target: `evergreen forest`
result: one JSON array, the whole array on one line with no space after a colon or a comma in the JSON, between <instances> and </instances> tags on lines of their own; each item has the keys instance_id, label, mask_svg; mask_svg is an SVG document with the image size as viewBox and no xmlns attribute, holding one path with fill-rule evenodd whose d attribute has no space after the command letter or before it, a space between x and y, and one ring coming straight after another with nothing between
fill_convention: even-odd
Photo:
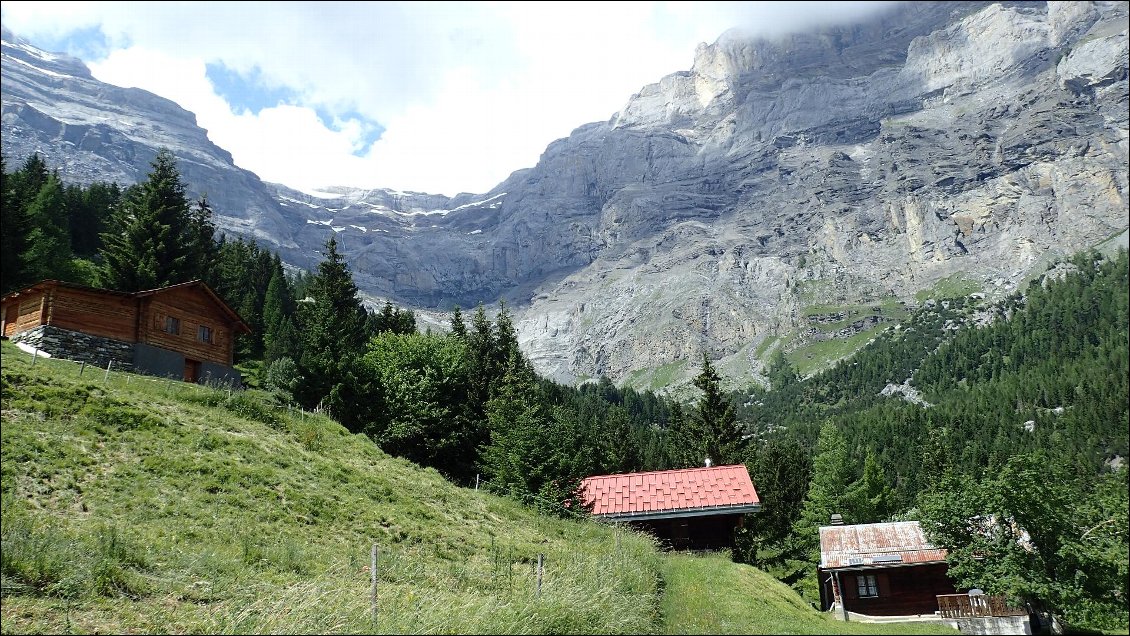
<instances>
[{"instance_id":1,"label":"evergreen forest","mask_svg":"<svg viewBox=\"0 0 1130 636\"><path fill-rule=\"evenodd\" d=\"M780 350L770 357L766 383L732 391L704 353L691 402L615 386L607 377L568 387L539 376L521 350L507 305L451 309L449 330L419 332L414 314L387 301L380 309L365 306L332 233L326 240L317 269L299 272L284 266L278 255L250 240L218 234L206 196L190 201L171 152L160 152L146 181L123 188L116 184L68 185L36 155L12 171L3 166L2 291L6 294L48 278L129 292L200 279L209 284L252 328L237 343L236 360L250 391L261 391L278 404L326 412L388 453L432 469L456 485L486 488L553 515L578 510L576 487L585 476L624 472L744 463L761 497L764 510L747 518L731 558L755 565L817 602L818 528L840 513L847 524L919 519L933 542L949 550L950 572L959 588L1004 595L1073 628L1124 631L1130 626L1128 483L1130 286L1127 253L1084 252L1054 265L1020 292L991 302L978 295L928 300L852 356L810 377L800 377Z\"/></svg>"}]
</instances>

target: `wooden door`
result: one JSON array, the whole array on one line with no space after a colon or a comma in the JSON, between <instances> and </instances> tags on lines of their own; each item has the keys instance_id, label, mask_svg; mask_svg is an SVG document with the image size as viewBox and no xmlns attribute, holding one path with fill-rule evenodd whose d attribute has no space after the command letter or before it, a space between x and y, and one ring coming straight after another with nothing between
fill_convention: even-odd
<instances>
[{"instance_id":1,"label":"wooden door","mask_svg":"<svg viewBox=\"0 0 1130 636\"><path fill-rule=\"evenodd\" d=\"M196 360L185 359L184 378L184 382L197 383L199 376L201 362Z\"/></svg>"}]
</instances>

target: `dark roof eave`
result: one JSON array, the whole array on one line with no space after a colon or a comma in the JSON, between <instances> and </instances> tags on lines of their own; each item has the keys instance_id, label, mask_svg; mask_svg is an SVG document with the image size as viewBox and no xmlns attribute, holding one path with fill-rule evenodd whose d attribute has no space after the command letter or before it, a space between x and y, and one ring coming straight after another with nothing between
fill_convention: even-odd
<instances>
[{"instance_id":1,"label":"dark roof eave","mask_svg":"<svg viewBox=\"0 0 1130 636\"><path fill-rule=\"evenodd\" d=\"M628 521L705 516L724 514L736 514L755 513L760 511L761 503L756 504L746 504L726 506L715 506L711 507L624 513L613 513L595 514L594 516L608 520Z\"/></svg>"},{"instance_id":2,"label":"dark roof eave","mask_svg":"<svg viewBox=\"0 0 1130 636\"><path fill-rule=\"evenodd\" d=\"M818 569L829 572L836 571L850 571L859 570L886 569L902 567L907 567L942 564L947 564L947 560L928 560L930 561L907 562L898 562L849 565L830 567L823 565L818 566Z\"/></svg>"}]
</instances>

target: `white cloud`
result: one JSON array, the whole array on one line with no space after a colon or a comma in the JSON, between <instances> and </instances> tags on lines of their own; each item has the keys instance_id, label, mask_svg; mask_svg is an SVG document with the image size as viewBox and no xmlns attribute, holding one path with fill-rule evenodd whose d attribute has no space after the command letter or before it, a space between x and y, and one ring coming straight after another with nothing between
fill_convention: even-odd
<instances>
[{"instance_id":1,"label":"white cloud","mask_svg":"<svg viewBox=\"0 0 1130 636\"><path fill-rule=\"evenodd\" d=\"M214 143L231 152L237 164L268 180L302 188L332 185L390 188L448 194L488 191L513 171L532 166L549 143L588 122L608 119L637 90L669 73L690 68L695 46L736 25L763 33L859 9L840 3L667 2L471 3L238 2L78 3L5 2L2 6L4 25L25 38L57 38L73 29L99 26L114 50L103 60L86 60L97 78L118 85L140 87L175 101L194 113ZM265 109L256 114L234 114L205 78L205 64L214 62L244 73L258 65L262 79L300 94L299 104ZM338 114L353 110L387 128L366 157L354 155L363 133L356 124L328 130L313 111L316 106ZM862 3L865 10L881 3Z\"/></svg>"}]
</instances>

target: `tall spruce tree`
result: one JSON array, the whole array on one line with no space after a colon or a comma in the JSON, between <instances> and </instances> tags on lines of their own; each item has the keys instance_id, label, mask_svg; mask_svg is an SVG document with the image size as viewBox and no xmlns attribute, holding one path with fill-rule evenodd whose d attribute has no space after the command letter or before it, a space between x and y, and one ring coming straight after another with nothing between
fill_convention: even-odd
<instances>
[{"instance_id":1,"label":"tall spruce tree","mask_svg":"<svg viewBox=\"0 0 1130 636\"><path fill-rule=\"evenodd\" d=\"M738 424L732 402L727 395L722 392L721 379L711 364L707 355L703 353L701 371L694 381L694 385L703 392L698 402L694 416L698 424L698 431L703 437L698 446L706 457L715 465L730 464L740 462L743 457L743 440L742 431Z\"/></svg>"},{"instance_id":2,"label":"tall spruce tree","mask_svg":"<svg viewBox=\"0 0 1130 636\"><path fill-rule=\"evenodd\" d=\"M163 148L158 152L146 181L128 189L123 201L109 219L107 230L102 236L103 246L100 251L102 262L97 282L104 287L124 291L139 291L185 282L198 277L198 265L192 261L194 245L198 244L197 238L191 235L193 226L185 186L176 167L176 160L171 151Z\"/></svg>"},{"instance_id":3,"label":"tall spruce tree","mask_svg":"<svg viewBox=\"0 0 1130 636\"><path fill-rule=\"evenodd\" d=\"M272 267L273 271L264 297L263 320L265 331L263 338L264 361L269 363L287 356L296 361L299 357L298 331L295 323L296 305L292 290L277 253L273 259Z\"/></svg>"},{"instance_id":4,"label":"tall spruce tree","mask_svg":"<svg viewBox=\"0 0 1130 636\"><path fill-rule=\"evenodd\" d=\"M457 305L453 309L452 316L450 320L450 334L454 337L465 342L467 339L467 330L462 315L461 308Z\"/></svg>"},{"instance_id":5,"label":"tall spruce tree","mask_svg":"<svg viewBox=\"0 0 1130 636\"><path fill-rule=\"evenodd\" d=\"M336 240L332 235L325 244L324 258L307 287L312 302L304 303L300 318L303 337L302 355L300 363L304 379L298 397L308 407L317 405L336 391L339 395L350 390L347 377L350 363L362 352L369 335L366 331L367 313L358 295L358 290L342 254L338 253ZM336 413L352 430L346 413Z\"/></svg>"},{"instance_id":6,"label":"tall spruce tree","mask_svg":"<svg viewBox=\"0 0 1130 636\"><path fill-rule=\"evenodd\" d=\"M23 258L23 268L33 281L44 279L68 279L72 256L68 211L66 204L65 189L56 174L49 174L28 208L28 216L31 226Z\"/></svg>"},{"instance_id":7,"label":"tall spruce tree","mask_svg":"<svg viewBox=\"0 0 1130 636\"><path fill-rule=\"evenodd\" d=\"M815 572L816 565L819 561L819 527L830 523L831 515L835 513L843 514L847 501L846 494L852 474L846 443L843 434L835 423L827 420L821 427L817 441L816 453L813 459L812 476L799 518L793 525L787 551L794 574L788 578L795 580L794 589L810 600L816 600L818 596ZM845 517L845 523L854 523L852 519Z\"/></svg>"},{"instance_id":8,"label":"tall spruce tree","mask_svg":"<svg viewBox=\"0 0 1130 636\"><path fill-rule=\"evenodd\" d=\"M32 199L46 180L48 174L46 166L38 155L32 155L20 169L9 175L5 166L3 170L3 201L0 207L0 272L0 291L6 293L34 282L24 262L24 254L27 249L27 242L32 226L28 211Z\"/></svg>"},{"instance_id":9,"label":"tall spruce tree","mask_svg":"<svg viewBox=\"0 0 1130 636\"><path fill-rule=\"evenodd\" d=\"M219 254L219 245L215 239L216 228L213 219L215 213L204 194L192 206L188 215L188 225L185 231L185 239L189 247L188 275L192 278L206 281L212 279L212 271Z\"/></svg>"}]
</instances>

